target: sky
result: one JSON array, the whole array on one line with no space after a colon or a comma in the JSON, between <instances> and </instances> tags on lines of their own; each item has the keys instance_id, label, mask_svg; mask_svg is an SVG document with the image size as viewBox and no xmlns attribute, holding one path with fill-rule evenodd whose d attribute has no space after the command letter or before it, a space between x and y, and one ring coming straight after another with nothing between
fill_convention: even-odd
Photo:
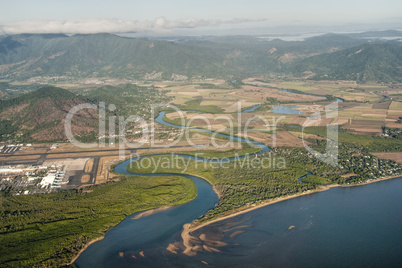
<instances>
[{"instance_id":1,"label":"sky","mask_svg":"<svg viewBox=\"0 0 402 268\"><path fill-rule=\"evenodd\" d=\"M201 29L218 30L242 29L260 27L298 27L303 26L326 27L360 25L367 27L396 27L402 24L402 0L339 0L335 1L311 0L211 0L140 0L87 0L0 0L0 33L10 34L19 33L55 33L140 32L170 33L181 30L197 32Z\"/></svg>"}]
</instances>

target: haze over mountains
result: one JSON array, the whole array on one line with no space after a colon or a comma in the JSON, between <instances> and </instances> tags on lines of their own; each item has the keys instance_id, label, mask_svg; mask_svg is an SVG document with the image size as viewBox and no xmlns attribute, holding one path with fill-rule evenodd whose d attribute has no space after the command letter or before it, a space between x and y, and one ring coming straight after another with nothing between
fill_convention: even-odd
<instances>
[{"instance_id":1,"label":"haze over mountains","mask_svg":"<svg viewBox=\"0 0 402 268\"><path fill-rule=\"evenodd\" d=\"M135 39L106 34L75 35L71 36L60 34L23 34L4 37L0 38L0 78L19 80L40 76L63 76L79 78L92 77L106 77L149 80L174 79L183 79L203 77L234 77L272 73L314 79L332 79L381 82L402 81L402 43L398 40L402 39L402 31L384 31L353 34L330 34L309 38L304 41L285 41L278 39L270 39L262 37L240 36L189 38L182 37L173 41L157 40Z\"/></svg>"}]
</instances>

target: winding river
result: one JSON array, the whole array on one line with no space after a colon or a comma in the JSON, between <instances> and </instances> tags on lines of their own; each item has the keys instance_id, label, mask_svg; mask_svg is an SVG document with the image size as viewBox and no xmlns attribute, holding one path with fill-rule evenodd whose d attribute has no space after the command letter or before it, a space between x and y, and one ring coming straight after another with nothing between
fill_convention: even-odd
<instances>
[{"instance_id":1,"label":"winding river","mask_svg":"<svg viewBox=\"0 0 402 268\"><path fill-rule=\"evenodd\" d=\"M106 233L104 239L90 245L77 259L74 263L79 267L120 267L131 266L119 255L129 253L138 256L139 252L146 250L152 252L156 255L160 255L172 241L179 236L185 223L189 223L200 217L215 206L219 200L211 185L203 179L199 177L187 174L156 173L150 174L146 174L132 173L127 171L127 167L131 162L151 155L145 155L124 161L114 168L117 173L129 175L156 176L182 176L192 180L196 184L197 190L197 197L192 201L186 204L155 213L149 216L137 219L133 219L138 213L129 216L118 225L113 228ZM220 133L215 133L215 135L230 139L235 141L246 142L262 149L254 155L259 155L271 151L268 146L259 142L250 140L240 137L227 135ZM209 159L183 154L178 154L179 156L197 161L219 162L220 161L231 161L241 159L248 156L233 157L222 159ZM183 126L175 125L164 121L165 112L161 111L155 120L157 122L164 125L177 128L186 128ZM261 107L260 103L244 110L243 113L249 113ZM204 129L197 128L196 130L214 135L214 132ZM299 178L300 183L302 178L308 175ZM148 258L147 265L150 265Z\"/></svg>"},{"instance_id":2,"label":"winding river","mask_svg":"<svg viewBox=\"0 0 402 268\"><path fill-rule=\"evenodd\" d=\"M375 183L362 187L338 188L281 202L209 225L194 232L198 236L207 232L218 233L229 225L233 231L222 231L223 241L229 245L220 249L220 253L203 252L194 257L189 257L183 254L176 255L165 251L169 244L181 241L181 234L184 223L189 223L201 216L217 204L218 197L209 183L200 177L184 174L158 173L160 174L139 174L147 176L182 176L192 180L197 185L197 196L193 201L137 219L133 219L138 213L131 215L106 233L104 239L90 245L74 263L79 267L205 267L207 263L215 267L227 266L240 267L266 267L267 263L275 267L333 267L352 266L357 267L378 266L399 267L400 257L402 228L400 228L402 220L401 208L402 200L402 179ZM130 174L126 168L133 159L121 163L114 169L120 174ZM259 154L271 150L266 145L253 141L248 141L261 148ZM155 121L168 126L179 127L163 121L165 113L161 112ZM220 134L221 136L245 142L247 139ZM209 160L187 155L181 156L199 161ZM235 234L239 230L246 233L242 235ZM204 132L211 133L206 129L197 129Z\"/></svg>"},{"instance_id":3,"label":"winding river","mask_svg":"<svg viewBox=\"0 0 402 268\"><path fill-rule=\"evenodd\" d=\"M148 174L131 173L127 171L127 167L131 162L151 155L145 155L129 159L121 163L114 168L117 173L129 175L156 176L182 176L192 180L196 184L197 190L197 197L192 201L186 204L178 206L144 217L137 219L133 219L138 213L129 216L118 225L106 233L104 239L90 245L77 259L74 263L79 267L124 267L128 265L120 255L129 252L134 255L145 250L153 252L156 255L160 255L172 241L176 237L180 234L185 223L190 223L194 220L200 217L217 204L219 200L211 185L206 181L199 177L187 174L158 173ZM246 142L262 149L254 155L259 155L270 151L269 147L259 142L250 140L244 138L218 133L216 135L237 141ZM179 156L197 161L206 161L210 162L229 161L240 159L248 156L233 157L222 159L223 160L202 158L190 155L178 154ZM184 126L175 125L164 121L165 112L163 110L154 121L170 127L184 128ZM256 105L243 112L249 112L257 109L261 105ZM214 132L204 129L194 129L207 133L214 134Z\"/></svg>"}]
</instances>

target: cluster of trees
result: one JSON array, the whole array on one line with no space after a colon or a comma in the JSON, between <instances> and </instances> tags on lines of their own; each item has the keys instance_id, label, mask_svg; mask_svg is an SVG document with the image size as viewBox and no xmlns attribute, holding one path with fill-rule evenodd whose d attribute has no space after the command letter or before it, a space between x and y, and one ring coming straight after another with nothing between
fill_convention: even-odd
<instances>
[{"instance_id":1,"label":"cluster of trees","mask_svg":"<svg viewBox=\"0 0 402 268\"><path fill-rule=\"evenodd\" d=\"M196 186L192 181L181 177L162 177L150 179L146 177L135 176L125 176L118 182L112 182L102 185L94 186L80 190L73 190L57 193L36 195L6 196L0 191L0 267L32 267L36 266L47 267L60 267L67 264L83 247L87 242L101 236L110 228L116 225L129 215L136 212L168 205L176 205L188 202L196 197Z\"/></svg>"},{"instance_id":2,"label":"cluster of trees","mask_svg":"<svg viewBox=\"0 0 402 268\"><path fill-rule=\"evenodd\" d=\"M402 129L400 128L392 128L384 127L382 128L383 132L383 135L393 138L397 139L402 140ZM402 121L402 119L399 119L399 121Z\"/></svg>"},{"instance_id":3,"label":"cluster of trees","mask_svg":"<svg viewBox=\"0 0 402 268\"><path fill-rule=\"evenodd\" d=\"M299 183L298 178L306 174L306 171L293 167L282 169L244 168L236 167L238 168L218 169L214 171L214 184L221 195L219 203L214 209L206 213L202 219L204 221L226 212L251 204L270 199L304 192L308 190L315 189L315 185L311 183Z\"/></svg>"},{"instance_id":4,"label":"cluster of trees","mask_svg":"<svg viewBox=\"0 0 402 268\"><path fill-rule=\"evenodd\" d=\"M121 84L123 85L111 86L106 86L93 89L85 93L84 98L87 102L98 104L101 102L105 102L108 115L110 116L114 115L127 117L135 115L140 116L147 120L150 118L151 110L150 104L160 103L164 103L170 100L163 91L160 91L153 87L143 87L132 84ZM110 104L115 105L115 110L112 111L108 108Z\"/></svg>"},{"instance_id":5,"label":"cluster of trees","mask_svg":"<svg viewBox=\"0 0 402 268\"><path fill-rule=\"evenodd\" d=\"M146 120L150 120L151 110L151 104L167 102L169 99L164 92L161 92L153 87L141 87L130 84L125 84L116 86L107 86L86 91L81 95L77 95L65 89L54 87L44 87L32 92L21 95L15 98L4 100L0 100L0 111L9 114L8 118L0 121L0 141L21 142L28 142L45 140L49 142L49 137L54 137L53 141L60 141L66 138L60 131L60 129L65 129L62 123L70 109L76 105L83 103L91 103L98 105L104 101L106 105L106 125L109 125L109 118L112 116L122 116L127 119L130 116L141 116ZM86 111L76 115L73 119L72 124L84 128L86 133L77 133L77 138L83 142L91 142L97 139L98 135L97 131L99 122L97 112ZM116 125L119 123L119 119L115 118ZM20 111L17 113L13 112L16 109ZM93 131L88 130L89 126ZM116 109L109 109L111 107Z\"/></svg>"}]
</instances>

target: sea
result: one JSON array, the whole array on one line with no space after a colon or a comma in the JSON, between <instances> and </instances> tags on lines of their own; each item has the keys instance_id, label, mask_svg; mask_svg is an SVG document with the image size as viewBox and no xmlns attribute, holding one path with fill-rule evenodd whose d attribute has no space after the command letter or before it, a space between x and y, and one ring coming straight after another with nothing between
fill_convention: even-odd
<instances>
[{"instance_id":1,"label":"sea","mask_svg":"<svg viewBox=\"0 0 402 268\"><path fill-rule=\"evenodd\" d=\"M337 187L287 200L270 205L224 220L208 225L191 233L195 238L205 236L212 240L206 244L214 249L204 250L191 257L180 253L176 254L165 250L169 244L181 241L181 230L174 222L184 223L186 214L195 214L191 203L180 210L180 214L173 212L165 211L137 220L132 220L135 215L130 215L127 219L107 233L104 239L89 246L75 263L79 267L292 267L402 267L402 177L354 187ZM204 183L200 190L203 199L211 207L210 199L217 198L209 192L213 189ZM175 227L165 226L167 231L158 241L154 234L160 231L161 223L171 224ZM214 242L214 239L224 243L224 246ZM196 208L200 207L199 200L195 204ZM147 244L147 236L153 242Z\"/></svg>"}]
</instances>

